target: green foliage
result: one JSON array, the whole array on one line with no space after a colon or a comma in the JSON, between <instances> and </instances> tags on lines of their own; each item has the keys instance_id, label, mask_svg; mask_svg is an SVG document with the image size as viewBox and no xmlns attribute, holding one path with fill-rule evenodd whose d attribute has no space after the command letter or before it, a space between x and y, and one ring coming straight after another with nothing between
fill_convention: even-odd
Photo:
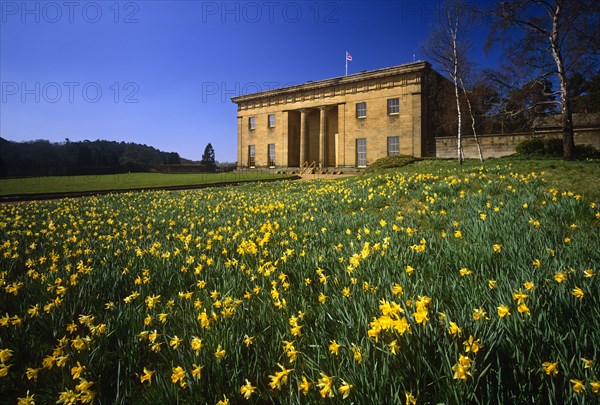
<instances>
[{"instance_id":1,"label":"green foliage","mask_svg":"<svg viewBox=\"0 0 600 405\"><path fill-rule=\"evenodd\" d=\"M387 156L379 159L374 162L367 167L366 172L369 173L375 172L384 169L402 167L413 163L421 160L422 159L413 156L407 155L399 155L397 156Z\"/></svg>"},{"instance_id":2,"label":"green foliage","mask_svg":"<svg viewBox=\"0 0 600 405\"><path fill-rule=\"evenodd\" d=\"M526 157L563 157L563 144L562 139L556 138L543 139L539 138L530 138L518 144L516 148L517 153ZM590 145L576 145L576 156L580 159L596 159L600 158L600 151Z\"/></svg>"},{"instance_id":3,"label":"green foliage","mask_svg":"<svg viewBox=\"0 0 600 405\"><path fill-rule=\"evenodd\" d=\"M562 139L558 138L549 138L544 140L543 144L544 148L543 154L546 156L561 157L563 156L563 143Z\"/></svg>"},{"instance_id":4,"label":"green foliage","mask_svg":"<svg viewBox=\"0 0 600 405\"><path fill-rule=\"evenodd\" d=\"M551 187L552 175L539 173L550 165L575 168L586 183L594 183L599 168L591 162L511 162L500 159L490 163L424 161L381 173L336 181L284 182L197 191L132 193L30 204L0 204L0 286L0 350L2 355L0 391L8 404L33 393L36 403L56 403L65 392L81 392L81 378L93 383L97 403L214 403L226 396L232 404L245 401L239 389L249 381L256 389L249 399L257 403L322 403L323 375L332 376L330 403L405 403L409 392L421 403L597 403L598 395L591 390L599 378L597 343L600 339L600 233L599 202L580 196L577 189ZM280 390L270 386L280 366L290 371ZM306 396L297 389L304 376L311 384ZM42 368L36 380L25 377L29 368ZM558 364L557 375L546 373L545 362ZM586 391L577 393L571 380L583 382ZM176 367L182 367L183 384L173 378ZM191 345L195 335L204 345L196 352ZM334 339L340 346L338 355L328 348ZM72 377L77 365L85 366L80 377ZM461 360L467 373L456 379ZM352 385L344 402L343 382ZM498 309L505 305L511 315L500 316ZM215 355L219 347L227 352L220 360ZM142 381L145 370L153 372L150 380ZM201 376L191 374L202 365ZM582 359L594 360L589 368Z\"/></svg>"},{"instance_id":5,"label":"green foliage","mask_svg":"<svg viewBox=\"0 0 600 405\"><path fill-rule=\"evenodd\" d=\"M597 149L591 145L576 145L576 156L581 159L600 159L600 150Z\"/></svg>"},{"instance_id":6,"label":"green foliage","mask_svg":"<svg viewBox=\"0 0 600 405\"><path fill-rule=\"evenodd\" d=\"M545 148L543 139L537 138L531 138L526 140L525 140L520 143L516 146L516 152L520 154L528 156L535 155L539 156L544 155Z\"/></svg>"},{"instance_id":7,"label":"green foliage","mask_svg":"<svg viewBox=\"0 0 600 405\"><path fill-rule=\"evenodd\" d=\"M49 175L80 175L109 174L133 172L144 172L157 165L170 164L179 164L181 160L178 154L174 152L170 153L164 152L150 146L132 143L96 140L90 141L73 142L68 139L63 143L52 143L46 140L37 140L29 142L13 142L0 138L0 160L3 164L0 171L1 176L14 177Z\"/></svg>"},{"instance_id":8,"label":"green foliage","mask_svg":"<svg viewBox=\"0 0 600 405\"><path fill-rule=\"evenodd\" d=\"M213 147L211 143L208 143L203 153L202 158L200 163L209 169L213 170L216 169L216 163L215 152Z\"/></svg>"}]
</instances>

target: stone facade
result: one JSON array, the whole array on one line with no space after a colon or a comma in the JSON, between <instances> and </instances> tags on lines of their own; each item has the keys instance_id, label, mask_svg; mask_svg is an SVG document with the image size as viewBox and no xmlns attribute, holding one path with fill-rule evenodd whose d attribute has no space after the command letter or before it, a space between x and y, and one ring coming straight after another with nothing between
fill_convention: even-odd
<instances>
[{"instance_id":1,"label":"stone facade","mask_svg":"<svg viewBox=\"0 0 600 405\"><path fill-rule=\"evenodd\" d=\"M388 154L404 154L418 156L435 156L435 123L427 116L432 103L429 95L437 86L450 84L433 70L427 61L402 65L262 92L235 97L231 100L238 105L237 125L238 139L238 168L259 167L305 167L311 165L316 168L363 167Z\"/></svg>"}]
</instances>

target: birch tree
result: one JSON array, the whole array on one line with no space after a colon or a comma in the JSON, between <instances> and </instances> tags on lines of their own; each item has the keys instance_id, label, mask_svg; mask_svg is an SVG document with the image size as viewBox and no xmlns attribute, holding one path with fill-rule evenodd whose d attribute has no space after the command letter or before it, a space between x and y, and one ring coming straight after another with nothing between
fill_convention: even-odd
<instances>
[{"instance_id":1,"label":"birch tree","mask_svg":"<svg viewBox=\"0 0 600 405\"><path fill-rule=\"evenodd\" d=\"M461 92L467 101L467 108L472 122L472 126L479 153L479 159L483 160L475 126L475 121L468 93L465 87L465 78L471 64L468 59L468 53L470 46L467 27L469 27L474 14L462 1L446 1L442 4L438 22L430 28L429 36L421 48L426 57L437 65L442 71L446 73L453 83L457 114L457 161L462 164L464 157L462 142L463 109L461 103Z\"/></svg>"},{"instance_id":2,"label":"birch tree","mask_svg":"<svg viewBox=\"0 0 600 405\"><path fill-rule=\"evenodd\" d=\"M598 58L600 23L600 3L596 0L510 0L497 3L492 13L495 20L488 43L501 43L504 48L504 57L515 67L526 74L521 76L526 81L552 79L558 83L557 102L560 110L563 146L563 159L568 160L575 159L575 151L570 84L570 76L576 72L582 74L591 74L598 69Z\"/></svg>"}]
</instances>

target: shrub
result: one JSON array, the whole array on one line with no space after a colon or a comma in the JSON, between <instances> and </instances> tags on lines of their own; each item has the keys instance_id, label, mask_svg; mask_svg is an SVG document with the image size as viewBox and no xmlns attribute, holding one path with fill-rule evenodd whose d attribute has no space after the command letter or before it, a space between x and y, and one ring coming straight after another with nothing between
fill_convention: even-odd
<instances>
[{"instance_id":1,"label":"shrub","mask_svg":"<svg viewBox=\"0 0 600 405\"><path fill-rule=\"evenodd\" d=\"M562 139L556 138L549 139L543 139L544 149L544 155L548 156L552 156L561 157L563 154L563 143Z\"/></svg>"},{"instance_id":2,"label":"shrub","mask_svg":"<svg viewBox=\"0 0 600 405\"><path fill-rule=\"evenodd\" d=\"M396 156L387 156L383 158L377 159L374 163L370 164L366 170L366 172L372 172L384 169L391 168L406 166L422 159L413 156L407 155L398 155Z\"/></svg>"},{"instance_id":3,"label":"shrub","mask_svg":"<svg viewBox=\"0 0 600 405\"><path fill-rule=\"evenodd\" d=\"M538 138L532 138L525 140L520 143L516 146L516 153L524 155L543 155L545 149L543 140Z\"/></svg>"},{"instance_id":4,"label":"shrub","mask_svg":"<svg viewBox=\"0 0 600 405\"><path fill-rule=\"evenodd\" d=\"M600 151L594 147L590 145L576 145L575 149L577 158L584 159L600 159Z\"/></svg>"},{"instance_id":5,"label":"shrub","mask_svg":"<svg viewBox=\"0 0 600 405\"><path fill-rule=\"evenodd\" d=\"M516 150L519 155L529 156L563 157L563 143L562 139L558 138L543 139L537 138L530 138L520 143L516 146ZM596 159L600 158L600 151L591 145L575 145L575 152L578 159Z\"/></svg>"}]
</instances>

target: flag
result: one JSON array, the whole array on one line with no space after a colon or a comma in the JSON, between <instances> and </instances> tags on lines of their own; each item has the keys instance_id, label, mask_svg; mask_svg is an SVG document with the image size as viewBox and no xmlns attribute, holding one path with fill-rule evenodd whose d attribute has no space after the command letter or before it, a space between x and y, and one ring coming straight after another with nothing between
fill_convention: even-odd
<instances>
[{"instance_id":1,"label":"flag","mask_svg":"<svg viewBox=\"0 0 600 405\"><path fill-rule=\"evenodd\" d=\"M352 61L352 56L347 50L346 52L346 60L348 61Z\"/></svg>"}]
</instances>

